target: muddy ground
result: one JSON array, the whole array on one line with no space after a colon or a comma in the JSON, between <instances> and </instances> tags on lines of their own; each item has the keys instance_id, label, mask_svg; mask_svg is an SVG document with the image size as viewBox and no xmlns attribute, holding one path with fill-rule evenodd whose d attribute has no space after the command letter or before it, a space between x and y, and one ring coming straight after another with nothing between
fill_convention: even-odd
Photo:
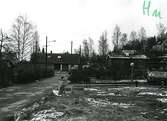
<instances>
[{"instance_id":1,"label":"muddy ground","mask_svg":"<svg viewBox=\"0 0 167 121\"><path fill-rule=\"evenodd\" d=\"M50 90L46 95L42 97L37 101L33 102L33 103L26 106L21 110L16 113L15 114L14 120L21 121L167 121L167 88L149 87L136 87L132 86L120 87L122 86L116 87L102 87L91 87L87 88L81 87L77 88L77 87L73 88L73 93L65 94L60 96L56 95Z\"/></svg>"}]
</instances>

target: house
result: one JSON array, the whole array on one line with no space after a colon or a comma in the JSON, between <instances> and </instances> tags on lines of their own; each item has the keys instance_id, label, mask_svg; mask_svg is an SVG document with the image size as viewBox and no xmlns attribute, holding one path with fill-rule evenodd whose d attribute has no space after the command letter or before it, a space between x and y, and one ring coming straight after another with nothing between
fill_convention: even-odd
<instances>
[{"instance_id":1,"label":"house","mask_svg":"<svg viewBox=\"0 0 167 121\"><path fill-rule=\"evenodd\" d=\"M79 65L80 63L80 55L76 54L62 53L47 53L47 59L46 57L46 53L34 53L33 55L32 53L31 60L31 61L36 63L37 64L46 64L50 65L49 64L53 65L55 70L63 71L67 71L71 70L72 67L75 67Z\"/></svg>"},{"instance_id":2,"label":"house","mask_svg":"<svg viewBox=\"0 0 167 121\"><path fill-rule=\"evenodd\" d=\"M118 71L115 71L115 76L116 75L117 75L121 78L126 79L124 78L128 78L130 77L130 73L132 68L131 64L133 63L134 65L134 74L135 78L139 79L144 78L146 73L147 67L147 63L149 59L149 58L144 55L135 55L130 57L124 56L109 56L108 59L108 63L113 66L110 67L114 67L114 69Z\"/></svg>"},{"instance_id":3,"label":"house","mask_svg":"<svg viewBox=\"0 0 167 121\"><path fill-rule=\"evenodd\" d=\"M134 55L136 52L135 50L124 50L122 51L125 55L126 56Z\"/></svg>"}]
</instances>

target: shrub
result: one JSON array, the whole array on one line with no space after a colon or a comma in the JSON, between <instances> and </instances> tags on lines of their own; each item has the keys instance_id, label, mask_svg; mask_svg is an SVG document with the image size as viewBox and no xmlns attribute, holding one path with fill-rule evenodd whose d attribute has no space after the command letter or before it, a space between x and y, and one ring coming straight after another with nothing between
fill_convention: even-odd
<instances>
[{"instance_id":1,"label":"shrub","mask_svg":"<svg viewBox=\"0 0 167 121\"><path fill-rule=\"evenodd\" d=\"M2 61L1 59L0 66L0 88L5 87L11 85L11 83L12 77L11 79L12 75L12 69L9 65L7 61Z\"/></svg>"},{"instance_id":2,"label":"shrub","mask_svg":"<svg viewBox=\"0 0 167 121\"><path fill-rule=\"evenodd\" d=\"M68 79L72 82L70 83L90 83L90 80L87 73L85 72L87 72L86 69L80 70L75 69L74 71L73 69L70 73L70 75Z\"/></svg>"},{"instance_id":3,"label":"shrub","mask_svg":"<svg viewBox=\"0 0 167 121\"><path fill-rule=\"evenodd\" d=\"M29 63L20 63L16 66L15 71L16 74L17 72L17 76L14 82L17 83L29 83L33 82L37 80L40 80L42 78L46 78L50 77L54 75L54 69L50 66L48 64L47 70L47 74L46 71L45 65L38 64L38 66L36 63L36 65Z\"/></svg>"}]
</instances>

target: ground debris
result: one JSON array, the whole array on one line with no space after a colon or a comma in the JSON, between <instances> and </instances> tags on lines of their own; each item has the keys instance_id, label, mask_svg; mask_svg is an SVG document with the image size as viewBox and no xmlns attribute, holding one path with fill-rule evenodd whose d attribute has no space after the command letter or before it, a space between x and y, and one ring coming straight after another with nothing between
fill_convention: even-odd
<instances>
[{"instance_id":1,"label":"ground debris","mask_svg":"<svg viewBox=\"0 0 167 121\"><path fill-rule=\"evenodd\" d=\"M51 95L47 96L46 98L42 98L38 101L36 101L29 107L23 110L21 114L26 117L23 112L28 112L25 110L30 110L31 114L27 121L113 121L156 121L158 120L165 121L167 108L166 101L166 97L167 91L160 89L156 88L138 87L115 87L111 88L101 87L95 87L93 88L86 88L83 90L79 91L76 89L73 91L79 93L73 93L72 95L68 95L64 94L63 96L59 96L53 95L53 89ZM27 118L21 118L16 121L22 121Z\"/></svg>"},{"instance_id":2,"label":"ground debris","mask_svg":"<svg viewBox=\"0 0 167 121\"><path fill-rule=\"evenodd\" d=\"M53 108L51 108L51 109L39 111L38 113L33 114L33 118L29 121L52 121L54 119L58 119L58 117L61 117L64 113L63 112L59 112L57 111Z\"/></svg>"}]
</instances>

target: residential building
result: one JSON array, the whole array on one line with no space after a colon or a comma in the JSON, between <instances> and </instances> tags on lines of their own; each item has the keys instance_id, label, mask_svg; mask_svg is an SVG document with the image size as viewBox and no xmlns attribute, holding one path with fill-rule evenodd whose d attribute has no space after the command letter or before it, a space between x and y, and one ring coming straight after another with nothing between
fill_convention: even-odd
<instances>
[{"instance_id":1,"label":"residential building","mask_svg":"<svg viewBox=\"0 0 167 121\"><path fill-rule=\"evenodd\" d=\"M48 54L44 53L34 53L33 55L32 53L31 60L31 61L37 64L44 64L49 65L49 64L53 65L55 70L63 71L67 71L71 70L72 66L73 67L79 66L80 62L80 55L76 54L62 53L46 53ZM47 59L46 57L47 54Z\"/></svg>"}]
</instances>

